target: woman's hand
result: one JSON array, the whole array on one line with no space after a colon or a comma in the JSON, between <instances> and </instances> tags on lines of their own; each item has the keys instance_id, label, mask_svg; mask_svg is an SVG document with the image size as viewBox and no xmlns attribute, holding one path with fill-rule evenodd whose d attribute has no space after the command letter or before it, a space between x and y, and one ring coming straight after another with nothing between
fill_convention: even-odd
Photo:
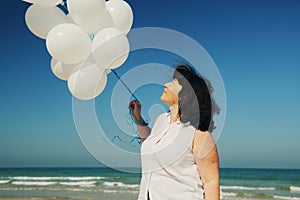
<instances>
[{"instance_id":1,"label":"woman's hand","mask_svg":"<svg viewBox=\"0 0 300 200\"><path fill-rule=\"evenodd\" d=\"M144 121L141 116L141 106L140 102L136 100L133 100L129 103L128 108L129 109L131 109L131 113L130 113L135 121L136 122L142 122Z\"/></svg>"},{"instance_id":2,"label":"woman's hand","mask_svg":"<svg viewBox=\"0 0 300 200\"><path fill-rule=\"evenodd\" d=\"M141 106L140 102L136 100L133 100L129 103L128 108L129 110L130 108L131 115L133 119L135 124L136 124L139 136L142 142L150 135L151 131L151 130L148 126L148 125L141 116Z\"/></svg>"}]
</instances>

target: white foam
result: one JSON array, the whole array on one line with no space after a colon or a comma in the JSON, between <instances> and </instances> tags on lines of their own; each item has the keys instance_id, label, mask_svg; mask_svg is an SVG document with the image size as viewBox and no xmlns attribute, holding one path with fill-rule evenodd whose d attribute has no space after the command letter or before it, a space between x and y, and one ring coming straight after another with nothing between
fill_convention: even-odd
<instances>
[{"instance_id":1,"label":"white foam","mask_svg":"<svg viewBox=\"0 0 300 200\"><path fill-rule=\"evenodd\" d=\"M8 187L10 188L6 187L7 188L3 187L0 187L0 191L72 191L89 192L93 192L96 190L92 190L77 188L59 188L43 187Z\"/></svg>"},{"instance_id":2,"label":"white foam","mask_svg":"<svg viewBox=\"0 0 300 200\"><path fill-rule=\"evenodd\" d=\"M58 183L62 185L73 186L77 186L86 187L90 187L95 186L93 185L97 182L95 181L79 181L75 182L60 182Z\"/></svg>"},{"instance_id":3,"label":"white foam","mask_svg":"<svg viewBox=\"0 0 300 200\"><path fill-rule=\"evenodd\" d=\"M119 191L119 193L133 194L138 194L140 192L138 191L133 191L128 190L124 191Z\"/></svg>"},{"instance_id":4,"label":"white foam","mask_svg":"<svg viewBox=\"0 0 300 200\"><path fill-rule=\"evenodd\" d=\"M111 187L119 187L134 188L138 188L141 186L137 184L125 184L121 182L104 182L103 185Z\"/></svg>"},{"instance_id":5,"label":"white foam","mask_svg":"<svg viewBox=\"0 0 300 200\"><path fill-rule=\"evenodd\" d=\"M104 193L117 193L119 191L115 190L103 190Z\"/></svg>"},{"instance_id":6,"label":"white foam","mask_svg":"<svg viewBox=\"0 0 300 200\"><path fill-rule=\"evenodd\" d=\"M226 191L226 189L237 190L274 190L277 188L273 187L253 187L237 186L221 186L221 189L225 189Z\"/></svg>"},{"instance_id":7,"label":"white foam","mask_svg":"<svg viewBox=\"0 0 300 200\"><path fill-rule=\"evenodd\" d=\"M223 196L236 196L236 193L228 192L222 192Z\"/></svg>"},{"instance_id":8,"label":"white foam","mask_svg":"<svg viewBox=\"0 0 300 200\"><path fill-rule=\"evenodd\" d=\"M15 180L25 180L23 181L30 180L45 181L50 180L54 180L58 178L56 177L34 177L22 176L19 176L15 177L10 177L10 179Z\"/></svg>"},{"instance_id":9,"label":"white foam","mask_svg":"<svg viewBox=\"0 0 300 200\"><path fill-rule=\"evenodd\" d=\"M276 195L272 196L277 199L288 200L300 200L300 198L296 197L280 196Z\"/></svg>"},{"instance_id":10,"label":"white foam","mask_svg":"<svg viewBox=\"0 0 300 200\"><path fill-rule=\"evenodd\" d=\"M101 190L105 193L124 193L129 194L127 193L133 194L137 194L140 192L136 191L129 191L115 190Z\"/></svg>"},{"instance_id":11,"label":"white foam","mask_svg":"<svg viewBox=\"0 0 300 200\"><path fill-rule=\"evenodd\" d=\"M53 182L37 181L13 181L12 184L15 185L33 185L42 186L53 185L57 184L57 182Z\"/></svg>"},{"instance_id":12,"label":"white foam","mask_svg":"<svg viewBox=\"0 0 300 200\"><path fill-rule=\"evenodd\" d=\"M105 179L105 177L63 177L63 179L67 180L71 180L80 181L83 180L81 181L86 180L96 180Z\"/></svg>"},{"instance_id":13,"label":"white foam","mask_svg":"<svg viewBox=\"0 0 300 200\"><path fill-rule=\"evenodd\" d=\"M91 176L87 177L35 177L21 176L18 176L14 177L10 177L10 179L15 180L35 180L39 181L56 180L73 180L77 181L84 180L94 180L105 179L105 177L89 177Z\"/></svg>"},{"instance_id":14,"label":"white foam","mask_svg":"<svg viewBox=\"0 0 300 200\"><path fill-rule=\"evenodd\" d=\"M9 180L0 180L0 184L5 184L9 182Z\"/></svg>"},{"instance_id":15,"label":"white foam","mask_svg":"<svg viewBox=\"0 0 300 200\"><path fill-rule=\"evenodd\" d=\"M290 186L291 193L292 192L300 192L300 187L292 186Z\"/></svg>"}]
</instances>

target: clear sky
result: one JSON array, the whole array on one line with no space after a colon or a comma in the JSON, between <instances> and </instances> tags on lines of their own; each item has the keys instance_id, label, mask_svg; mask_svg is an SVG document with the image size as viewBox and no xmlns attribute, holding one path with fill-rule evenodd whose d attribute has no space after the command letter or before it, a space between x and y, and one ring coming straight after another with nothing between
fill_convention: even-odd
<instances>
[{"instance_id":1,"label":"clear sky","mask_svg":"<svg viewBox=\"0 0 300 200\"><path fill-rule=\"evenodd\" d=\"M202 45L214 60L223 78L227 96L227 115L223 131L217 145L218 145L221 167L300 168L300 133L299 128L300 76L300 0L268 0L190 1L173 1L127 0L134 12L134 23L132 28L147 27L162 27L172 29L186 34ZM46 50L45 41L34 36L26 27L24 17L29 4L19 1L3 1L1 8L1 70L0 89L1 93L0 106L0 167L62 167L101 166L98 161L89 154L80 140L74 124L72 110L72 97L67 88L66 82L57 79L50 70L50 56ZM139 55L138 51L135 56L131 56L124 66L116 70L121 75L130 70L133 65L154 62L172 66L177 56L166 53L149 51ZM101 119L108 110L107 99L116 83L116 78L110 74L105 92L96 99L97 118ZM150 107L152 103L159 103L159 97L162 87L153 85L136 92L140 100L145 103L145 108ZM115 123L108 118L103 121L108 132L115 132Z\"/></svg>"}]
</instances>

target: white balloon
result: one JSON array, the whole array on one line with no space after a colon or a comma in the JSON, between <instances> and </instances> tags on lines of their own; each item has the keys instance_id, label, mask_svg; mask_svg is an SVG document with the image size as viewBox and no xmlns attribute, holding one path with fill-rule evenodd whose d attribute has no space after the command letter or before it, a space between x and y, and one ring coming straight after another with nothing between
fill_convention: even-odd
<instances>
[{"instance_id":1,"label":"white balloon","mask_svg":"<svg viewBox=\"0 0 300 200\"><path fill-rule=\"evenodd\" d=\"M35 35L43 39L45 39L49 31L58 24L67 23L68 21L67 17L63 11L57 7L48 7L36 5L31 5L26 12L25 16L25 20L26 24L31 32Z\"/></svg>"},{"instance_id":2,"label":"white balloon","mask_svg":"<svg viewBox=\"0 0 300 200\"><path fill-rule=\"evenodd\" d=\"M111 27L112 28L108 28L104 29L97 33L92 42L92 50L94 50L96 48L101 44L119 35L125 36L124 35L120 30L119 30L115 28Z\"/></svg>"},{"instance_id":3,"label":"white balloon","mask_svg":"<svg viewBox=\"0 0 300 200\"><path fill-rule=\"evenodd\" d=\"M80 69L71 75L68 80L68 86L69 90L73 96L79 99L84 100L89 100L94 98L98 96L104 89L106 85L107 81L107 76L105 72L105 69L101 68L100 68L95 64L90 64L92 65L85 66Z\"/></svg>"},{"instance_id":4,"label":"white balloon","mask_svg":"<svg viewBox=\"0 0 300 200\"><path fill-rule=\"evenodd\" d=\"M114 26L123 32L124 32L127 34L129 32L133 22L133 14L132 10L130 6L127 2L118 0L111 0L107 2L106 3L106 7L108 11L109 11L111 15L113 20Z\"/></svg>"},{"instance_id":5,"label":"white balloon","mask_svg":"<svg viewBox=\"0 0 300 200\"><path fill-rule=\"evenodd\" d=\"M51 62L51 69L54 75L58 78L62 80L68 80L69 76L78 70L82 64L83 63L71 64L65 64L58 61L54 59L52 59Z\"/></svg>"},{"instance_id":6,"label":"white balloon","mask_svg":"<svg viewBox=\"0 0 300 200\"><path fill-rule=\"evenodd\" d=\"M104 68L107 69L113 69L118 67L123 64L126 60L128 56L129 52L130 49L128 40L124 33L115 28L107 28L98 32L93 40L92 45L92 55L95 61L99 66Z\"/></svg>"},{"instance_id":7,"label":"white balloon","mask_svg":"<svg viewBox=\"0 0 300 200\"><path fill-rule=\"evenodd\" d=\"M100 30L107 27L111 27L113 26L113 22L112 18L108 12L106 14L105 4L104 0L68 0L68 6L69 12L75 22L79 25L86 31L89 33L96 33Z\"/></svg>"},{"instance_id":8,"label":"white balloon","mask_svg":"<svg viewBox=\"0 0 300 200\"><path fill-rule=\"evenodd\" d=\"M97 32L100 30L111 27L114 27L114 25L112 17L109 12L109 11L105 9L105 10L102 16L101 15L102 21L101 26L98 27L100 27Z\"/></svg>"},{"instance_id":9,"label":"white balloon","mask_svg":"<svg viewBox=\"0 0 300 200\"><path fill-rule=\"evenodd\" d=\"M109 0L112 2L112 1L119 2L124 0Z\"/></svg>"},{"instance_id":10,"label":"white balloon","mask_svg":"<svg viewBox=\"0 0 300 200\"><path fill-rule=\"evenodd\" d=\"M46 45L49 52L52 57L57 60L63 63L68 64L75 64L80 62L84 60L89 54L91 50L91 40L86 32L82 28L77 25L69 23L61 24L55 27L48 33L46 41Z\"/></svg>"},{"instance_id":11,"label":"white balloon","mask_svg":"<svg viewBox=\"0 0 300 200\"><path fill-rule=\"evenodd\" d=\"M45 6L55 6L63 2L62 0L24 0L22 1L38 5Z\"/></svg>"}]
</instances>

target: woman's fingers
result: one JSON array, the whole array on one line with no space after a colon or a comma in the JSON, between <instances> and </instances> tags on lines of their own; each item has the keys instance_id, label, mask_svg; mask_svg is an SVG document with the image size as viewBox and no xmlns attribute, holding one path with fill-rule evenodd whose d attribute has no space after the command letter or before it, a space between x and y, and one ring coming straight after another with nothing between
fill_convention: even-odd
<instances>
[{"instance_id":1,"label":"woman's fingers","mask_svg":"<svg viewBox=\"0 0 300 200\"><path fill-rule=\"evenodd\" d=\"M141 106L140 102L136 101L138 102L135 102L134 106L134 110L138 110L137 111L141 110Z\"/></svg>"},{"instance_id":2,"label":"woman's fingers","mask_svg":"<svg viewBox=\"0 0 300 200\"><path fill-rule=\"evenodd\" d=\"M128 106L128 110L133 104L131 101Z\"/></svg>"},{"instance_id":3,"label":"woman's fingers","mask_svg":"<svg viewBox=\"0 0 300 200\"><path fill-rule=\"evenodd\" d=\"M141 104L140 102L136 100L133 100L129 103L128 108L129 110L130 108L130 114L134 119L134 121L139 122L143 122L143 120L141 116Z\"/></svg>"},{"instance_id":4,"label":"woman's fingers","mask_svg":"<svg viewBox=\"0 0 300 200\"><path fill-rule=\"evenodd\" d=\"M133 106L134 106L136 100L133 100L129 103L128 108L129 108Z\"/></svg>"},{"instance_id":5,"label":"woman's fingers","mask_svg":"<svg viewBox=\"0 0 300 200\"><path fill-rule=\"evenodd\" d=\"M132 107L133 105L133 110L136 110L140 108L141 106L140 102L136 100L133 100L129 103L128 108L128 109Z\"/></svg>"},{"instance_id":6,"label":"woman's fingers","mask_svg":"<svg viewBox=\"0 0 300 200\"><path fill-rule=\"evenodd\" d=\"M140 102L136 100L132 100L129 104L128 109L131 109L131 114L135 119L136 120L138 121L139 118L140 120L141 116L141 106Z\"/></svg>"}]
</instances>

